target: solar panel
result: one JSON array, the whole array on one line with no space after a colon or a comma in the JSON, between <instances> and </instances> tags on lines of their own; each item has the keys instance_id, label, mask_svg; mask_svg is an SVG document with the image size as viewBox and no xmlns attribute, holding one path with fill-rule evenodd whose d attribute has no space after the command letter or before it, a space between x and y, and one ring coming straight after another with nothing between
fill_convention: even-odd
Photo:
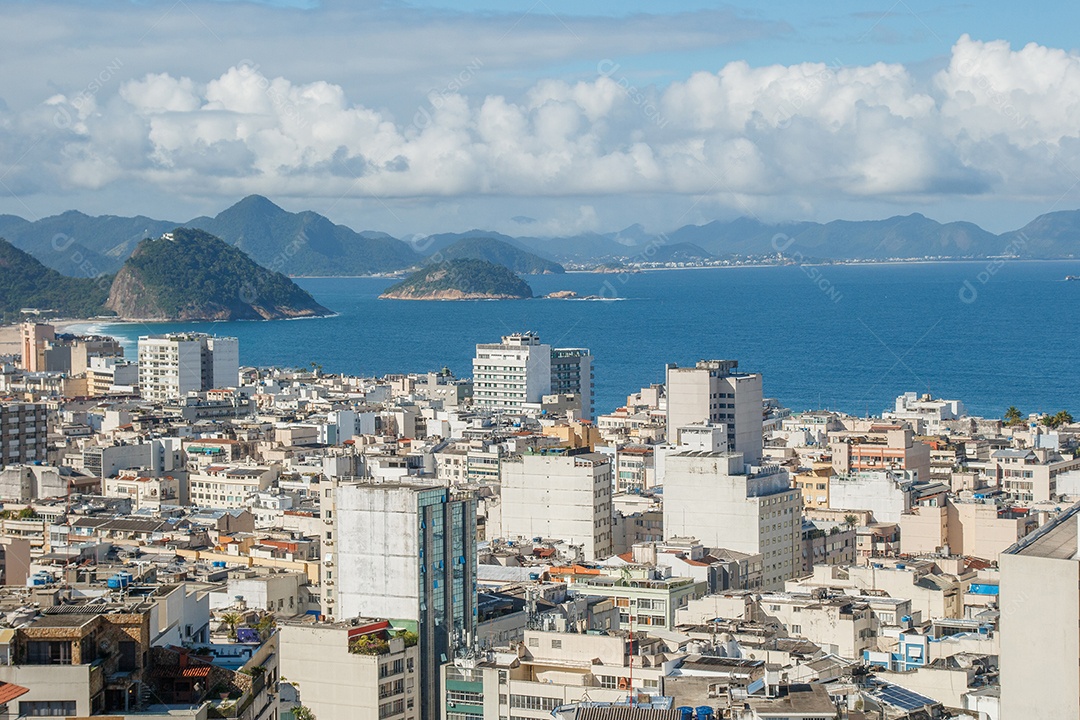
<instances>
[{"instance_id":1,"label":"solar panel","mask_svg":"<svg viewBox=\"0 0 1080 720\"><path fill-rule=\"evenodd\" d=\"M937 704L937 701L899 686L884 683L878 688L877 695L886 703L905 710L910 711Z\"/></svg>"},{"instance_id":2,"label":"solar panel","mask_svg":"<svg viewBox=\"0 0 1080 720\"><path fill-rule=\"evenodd\" d=\"M746 689L747 692L750 696L760 691L764 688L765 683L764 679L757 679L749 684Z\"/></svg>"}]
</instances>

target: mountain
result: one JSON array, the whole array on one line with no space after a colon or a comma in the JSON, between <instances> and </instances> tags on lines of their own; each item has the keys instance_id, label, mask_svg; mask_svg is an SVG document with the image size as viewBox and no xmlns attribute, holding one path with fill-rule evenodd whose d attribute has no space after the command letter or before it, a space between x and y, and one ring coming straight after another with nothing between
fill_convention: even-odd
<instances>
[{"instance_id":1,"label":"mountain","mask_svg":"<svg viewBox=\"0 0 1080 720\"><path fill-rule=\"evenodd\" d=\"M386 299L417 300L515 299L530 298L534 295L531 287L505 266L477 259L454 259L427 266L387 289L380 297Z\"/></svg>"},{"instance_id":2,"label":"mountain","mask_svg":"<svg viewBox=\"0 0 1080 720\"><path fill-rule=\"evenodd\" d=\"M559 264L541 257L498 239L487 237L468 237L460 240L444 248L434 256L443 259L451 259L466 258L477 259L504 266L516 273L527 274L555 274L564 273L565 269Z\"/></svg>"},{"instance_id":3,"label":"mountain","mask_svg":"<svg viewBox=\"0 0 1080 720\"><path fill-rule=\"evenodd\" d=\"M467 239L485 238L497 240L526 251L531 251L526 238L516 238L498 232L476 229L464 232L454 233L439 233L420 238L414 243L414 247L422 254L432 256L461 241Z\"/></svg>"},{"instance_id":4,"label":"mountain","mask_svg":"<svg viewBox=\"0 0 1080 720\"><path fill-rule=\"evenodd\" d=\"M1080 255L1080 209L1047 213L1039 216L1019 230L1003 234L998 254L1007 255L1013 254L1026 257L1075 257Z\"/></svg>"},{"instance_id":5,"label":"mountain","mask_svg":"<svg viewBox=\"0 0 1080 720\"><path fill-rule=\"evenodd\" d=\"M17 247L33 255L44 264L66 275L83 277L116 272L141 239L160 235L178 224L144 217L92 216L76 211L68 211L61 214L30 222L15 216L0 216L0 234Z\"/></svg>"},{"instance_id":6,"label":"mountain","mask_svg":"<svg viewBox=\"0 0 1080 720\"><path fill-rule=\"evenodd\" d=\"M50 268L4 239L0 239L0 314L5 322L17 320L21 309L30 307L45 310L52 310L57 315L67 317L89 317L108 314L105 304L109 291L111 276L103 276L99 278L78 278L65 276Z\"/></svg>"},{"instance_id":7,"label":"mountain","mask_svg":"<svg viewBox=\"0 0 1080 720\"><path fill-rule=\"evenodd\" d=\"M203 231L184 228L178 228L158 239L148 239L140 242L113 281L106 306L122 317L161 320L226 320L271 319L323 316L332 314L286 276L260 266L242 251Z\"/></svg>"},{"instance_id":8,"label":"mountain","mask_svg":"<svg viewBox=\"0 0 1080 720\"><path fill-rule=\"evenodd\" d=\"M668 244L658 244L644 253L644 259L650 262L694 262L711 259L713 256L698 245L687 242L680 242Z\"/></svg>"},{"instance_id":9,"label":"mountain","mask_svg":"<svg viewBox=\"0 0 1080 720\"><path fill-rule=\"evenodd\" d=\"M294 276L315 275L339 276L360 275L395 271L418 265L422 258L409 245L384 233L372 232L359 233L343 225L336 225L323 216L311 211L293 213L286 211L263 196L251 195L213 217L198 217L184 225L205 231L244 251L262 266Z\"/></svg>"}]
</instances>

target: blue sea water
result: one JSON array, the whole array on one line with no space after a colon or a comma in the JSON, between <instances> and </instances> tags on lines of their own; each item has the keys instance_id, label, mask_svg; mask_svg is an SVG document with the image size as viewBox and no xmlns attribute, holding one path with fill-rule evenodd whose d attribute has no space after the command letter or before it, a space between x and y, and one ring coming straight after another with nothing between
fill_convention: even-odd
<instances>
[{"instance_id":1,"label":"blue sea water","mask_svg":"<svg viewBox=\"0 0 1080 720\"><path fill-rule=\"evenodd\" d=\"M370 374L435 370L447 365L458 376L469 376L475 343L496 341L503 334L531 329L553 346L590 348L594 356L597 413L610 412L641 386L663 381L665 363L691 364L702 358L735 358L743 370L763 373L765 394L796 410L828 408L859 414L878 414L906 390L963 400L971 412L991 416L1014 404L1024 412L1068 409L1080 417L1077 363L1080 353L1080 282L1065 282L1065 275L1080 275L1080 261L1042 262L984 261L901 264L675 270L616 275L577 273L527 277L537 295L565 289L604 299L436 302L378 300L378 294L394 281L374 278L298 279L298 283L339 315L330 318L265 322L112 324L95 328L133 344L140 334L192 330L239 337L241 364L301 366L317 361L325 371Z\"/></svg>"}]
</instances>

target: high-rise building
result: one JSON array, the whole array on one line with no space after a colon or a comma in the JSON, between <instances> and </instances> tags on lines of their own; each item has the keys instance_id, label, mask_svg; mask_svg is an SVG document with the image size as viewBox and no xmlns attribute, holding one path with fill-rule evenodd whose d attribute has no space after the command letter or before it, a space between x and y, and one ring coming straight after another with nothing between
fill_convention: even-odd
<instances>
[{"instance_id":1,"label":"high-rise building","mask_svg":"<svg viewBox=\"0 0 1080 720\"><path fill-rule=\"evenodd\" d=\"M612 555L612 473L610 456L598 453L566 454L524 454L501 465L500 514L500 535L505 538L538 537L561 540L580 546L585 560L602 560Z\"/></svg>"},{"instance_id":2,"label":"high-rise building","mask_svg":"<svg viewBox=\"0 0 1080 720\"><path fill-rule=\"evenodd\" d=\"M47 460L47 409L44 404L34 403L0 403L0 468L15 464Z\"/></svg>"},{"instance_id":3,"label":"high-rise building","mask_svg":"<svg viewBox=\"0 0 1080 720\"><path fill-rule=\"evenodd\" d=\"M473 362L473 399L476 407L493 411L524 412L540 408L546 396L574 396L573 408L582 418L591 419L593 415L593 381L592 358L588 348L554 348L541 342L540 337L532 332L504 335L499 344L478 344Z\"/></svg>"},{"instance_id":4,"label":"high-rise building","mask_svg":"<svg viewBox=\"0 0 1080 720\"><path fill-rule=\"evenodd\" d=\"M708 547L762 555L762 584L764 589L778 589L801 569L802 498L799 489L791 487L788 473L778 466L760 468L748 475L741 453L693 450L667 456L663 492L664 532L666 538L695 538Z\"/></svg>"},{"instance_id":5,"label":"high-rise building","mask_svg":"<svg viewBox=\"0 0 1080 720\"><path fill-rule=\"evenodd\" d=\"M324 556L323 594L333 593L336 618L363 616L388 618L398 627L414 623L419 639L420 689L421 719L432 720L439 718L440 666L453 660L458 649L472 645L477 614L476 565L476 500L473 495L427 485L403 483L340 483L334 491L333 530L325 546L330 558Z\"/></svg>"},{"instance_id":6,"label":"high-rise building","mask_svg":"<svg viewBox=\"0 0 1080 720\"><path fill-rule=\"evenodd\" d=\"M684 426L699 424L722 424L727 426L729 449L743 455L746 463L754 465L760 462L763 449L762 375L737 372L738 362L733 360L699 361L694 367L682 368L670 363L666 368L667 430L669 443L679 444L678 430Z\"/></svg>"},{"instance_id":7,"label":"high-rise building","mask_svg":"<svg viewBox=\"0 0 1080 720\"><path fill-rule=\"evenodd\" d=\"M183 397L189 392L236 386L239 381L238 340L230 337L215 337L198 333L140 336L138 346L140 393L145 400L163 401Z\"/></svg>"},{"instance_id":8,"label":"high-rise building","mask_svg":"<svg viewBox=\"0 0 1080 720\"><path fill-rule=\"evenodd\" d=\"M551 385L550 390L552 394L575 395L580 399L580 418L592 420L594 412L592 357L589 350L584 348L554 348L551 352Z\"/></svg>"},{"instance_id":9,"label":"high-rise building","mask_svg":"<svg viewBox=\"0 0 1080 720\"><path fill-rule=\"evenodd\" d=\"M26 322L21 325L22 345L21 361L23 369L32 372L44 371L44 354L46 343L55 340L55 331L54 326L43 323Z\"/></svg>"},{"instance_id":10,"label":"high-rise building","mask_svg":"<svg viewBox=\"0 0 1080 720\"><path fill-rule=\"evenodd\" d=\"M541 403L543 396L551 393L551 347L540 342L539 336L530 332L503 336L500 344L478 344L473 362L473 398L476 407L493 411L521 411L526 403Z\"/></svg>"},{"instance_id":11,"label":"high-rise building","mask_svg":"<svg viewBox=\"0 0 1080 720\"><path fill-rule=\"evenodd\" d=\"M1080 509L1079 503L999 555L1000 581L999 607L1000 617L1000 717L1030 720L1051 720L1080 717L1080 674L1073 659L1080 663L1080 548L1078 528Z\"/></svg>"}]
</instances>

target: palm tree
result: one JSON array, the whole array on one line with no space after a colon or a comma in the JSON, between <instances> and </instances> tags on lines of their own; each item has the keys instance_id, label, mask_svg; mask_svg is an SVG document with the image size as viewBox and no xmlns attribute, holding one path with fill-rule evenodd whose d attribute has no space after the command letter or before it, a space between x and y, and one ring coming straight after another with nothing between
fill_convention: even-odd
<instances>
[{"instance_id":1,"label":"palm tree","mask_svg":"<svg viewBox=\"0 0 1080 720\"><path fill-rule=\"evenodd\" d=\"M255 625L255 628L258 632L261 639L264 640L268 639L273 633L276 627L276 618L271 614L267 613L262 616Z\"/></svg>"},{"instance_id":2,"label":"palm tree","mask_svg":"<svg viewBox=\"0 0 1080 720\"><path fill-rule=\"evenodd\" d=\"M1005 425L1017 425L1022 423L1022 415L1018 408L1014 406L1010 406L1006 411L1004 415Z\"/></svg>"},{"instance_id":3,"label":"palm tree","mask_svg":"<svg viewBox=\"0 0 1080 720\"><path fill-rule=\"evenodd\" d=\"M227 612L222 615L221 619L229 628L229 636L231 639L235 639L237 635L236 630L242 619L242 615L236 612Z\"/></svg>"},{"instance_id":4,"label":"palm tree","mask_svg":"<svg viewBox=\"0 0 1080 720\"><path fill-rule=\"evenodd\" d=\"M844 525L850 530L855 528L858 524L858 517L853 514L848 514L844 516Z\"/></svg>"},{"instance_id":5,"label":"palm tree","mask_svg":"<svg viewBox=\"0 0 1080 720\"><path fill-rule=\"evenodd\" d=\"M1072 424L1073 418L1070 413L1066 410L1060 411L1054 416L1058 426L1062 426Z\"/></svg>"}]
</instances>

